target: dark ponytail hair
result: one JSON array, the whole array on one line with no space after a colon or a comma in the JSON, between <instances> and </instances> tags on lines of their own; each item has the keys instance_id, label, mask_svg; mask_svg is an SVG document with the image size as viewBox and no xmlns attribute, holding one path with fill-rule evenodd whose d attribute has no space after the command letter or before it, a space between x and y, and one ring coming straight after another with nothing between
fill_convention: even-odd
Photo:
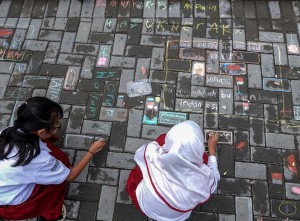
<instances>
[{"instance_id":1,"label":"dark ponytail hair","mask_svg":"<svg viewBox=\"0 0 300 221\"><path fill-rule=\"evenodd\" d=\"M36 131L41 129L45 129L49 131L53 128L54 118L54 113L58 113L61 117L63 115L63 111L60 105L54 102L47 98L43 97L34 97L30 98L18 108L17 114L17 118L15 121L13 126L5 129L0 135L0 160L8 159L14 157L19 158L13 166L21 166L29 164L33 158L40 154L39 137L31 132ZM14 156L8 157L15 146L17 148L17 152ZM7 144L9 146L6 148Z\"/></svg>"}]
</instances>

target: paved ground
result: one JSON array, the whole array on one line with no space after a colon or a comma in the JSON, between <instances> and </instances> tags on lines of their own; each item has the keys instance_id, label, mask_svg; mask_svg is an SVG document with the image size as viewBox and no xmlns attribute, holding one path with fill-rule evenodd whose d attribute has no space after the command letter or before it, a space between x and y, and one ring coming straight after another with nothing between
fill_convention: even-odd
<instances>
[{"instance_id":1,"label":"paved ground","mask_svg":"<svg viewBox=\"0 0 300 221\"><path fill-rule=\"evenodd\" d=\"M147 220L136 211L123 188L130 170L134 165L133 157L136 149L169 129L172 125L185 119L191 119L199 123L204 130L223 130L218 151L218 158L221 180L217 191L205 205L196 208L189 220L249 221L273 220L300 220L300 196L291 192L291 187L300 187L299 154L300 130L300 57L299 45L300 25L300 2L296 1L182 0L134 0L130 1L96 0L36 0L1 0L0 8L0 129L13 123L15 111L20 103L32 96L45 96L61 104L65 112L62 122L61 140L57 143L69 154L71 162L77 162L96 137L106 137L109 141L105 150L97 154L86 169L70 186L66 203L68 210L68 219L85 221L96 220ZM127 96L126 82L149 79L152 86L152 94L131 98Z\"/></svg>"}]
</instances>

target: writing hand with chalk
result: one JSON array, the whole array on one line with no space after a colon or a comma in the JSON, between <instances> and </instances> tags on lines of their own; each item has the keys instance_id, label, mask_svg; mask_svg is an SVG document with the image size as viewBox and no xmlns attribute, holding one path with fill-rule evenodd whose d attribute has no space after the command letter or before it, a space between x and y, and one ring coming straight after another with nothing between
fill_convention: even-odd
<instances>
[{"instance_id":1,"label":"writing hand with chalk","mask_svg":"<svg viewBox=\"0 0 300 221\"><path fill-rule=\"evenodd\" d=\"M219 137L219 133L213 132L212 131L209 135L208 143L208 147L209 155L211 156L215 156L215 154L216 150Z\"/></svg>"}]
</instances>

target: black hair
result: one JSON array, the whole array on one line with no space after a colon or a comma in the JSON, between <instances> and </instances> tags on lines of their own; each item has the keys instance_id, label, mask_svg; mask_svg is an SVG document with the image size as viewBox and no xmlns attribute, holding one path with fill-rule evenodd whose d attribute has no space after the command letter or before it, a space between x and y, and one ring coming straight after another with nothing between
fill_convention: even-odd
<instances>
[{"instance_id":1,"label":"black hair","mask_svg":"<svg viewBox=\"0 0 300 221\"><path fill-rule=\"evenodd\" d=\"M43 97L33 97L30 98L18 108L17 114L17 118L14 122L14 125L2 131L0 135L0 160L16 157L18 158L16 162L13 166L23 166L29 164L33 158L40 154L39 137L31 132L36 131L41 129L45 129L49 131L53 129L54 119L54 113L58 113L62 118L63 112L62 107L57 103L47 98ZM15 146L17 148L17 152L14 156L9 156Z\"/></svg>"}]
</instances>

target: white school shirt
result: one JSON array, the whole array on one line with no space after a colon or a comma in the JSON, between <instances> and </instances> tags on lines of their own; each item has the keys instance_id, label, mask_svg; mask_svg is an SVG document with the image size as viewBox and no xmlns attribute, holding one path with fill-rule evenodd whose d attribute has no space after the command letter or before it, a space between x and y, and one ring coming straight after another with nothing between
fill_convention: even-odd
<instances>
[{"instance_id":1,"label":"white school shirt","mask_svg":"<svg viewBox=\"0 0 300 221\"><path fill-rule=\"evenodd\" d=\"M21 204L27 200L31 195L36 184L46 185L53 184L59 184L63 182L67 177L70 172L70 169L66 167L63 163L55 158L49 154L50 150L45 143L40 140L39 145L41 150L39 155L34 158L30 163L24 166L18 166L14 167L10 166L16 162L16 158L12 158L5 160L0 161L0 205L17 205ZM14 156L16 153L18 149L14 148L9 156Z\"/></svg>"},{"instance_id":2,"label":"white school shirt","mask_svg":"<svg viewBox=\"0 0 300 221\"><path fill-rule=\"evenodd\" d=\"M144 180L142 180L137 187L136 194L137 200L141 209L146 215L152 219L160 221L184 221L190 217L192 211L187 212L185 213L176 211L167 206L154 191L149 189L146 184ZM213 173L215 180L220 181L220 176L218 168L217 161L215 156L208 156L208 166ZM212 188L213 193L217 187L217 181Z\"/></svg>"}]
</instances>

